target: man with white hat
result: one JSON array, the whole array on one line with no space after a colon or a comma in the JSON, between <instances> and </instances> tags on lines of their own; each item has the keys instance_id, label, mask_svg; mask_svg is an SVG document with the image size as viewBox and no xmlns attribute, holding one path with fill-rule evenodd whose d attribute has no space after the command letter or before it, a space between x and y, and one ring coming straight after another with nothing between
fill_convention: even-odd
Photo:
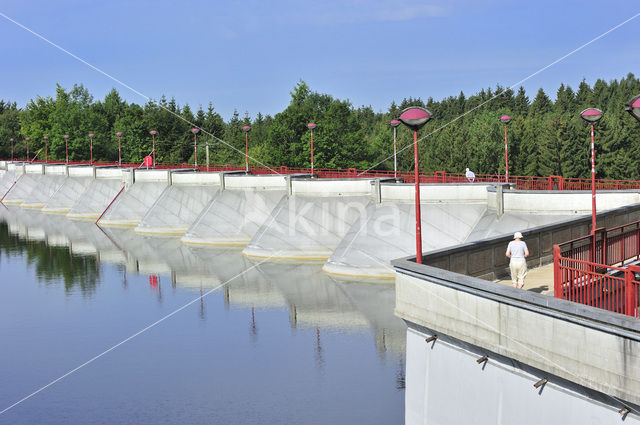
<instances>
[{"instance_id":1,"label":"man with white hat","mask_svg":"<svg viewBox=\"0 0 640 425\"><path fill-rule=\"evenodd\" d=\"M475 179L475 173L468 168L466 168L465 176L469 182L473 182Z\"/></svg>"},{"instance_id":2,"label":"man with white hat","mask_svg":"<svg viewBox=\"0 0 640 425\"><path fill-rule=\"evenodd\" d=\"M527 273L526 257L530 256L526 243L522 239L523 237L521 232L515 232L513 236L514 240L509 243L506 251L506 255L510 260L510 270L513 287L523 288L524 284L524 280Z\"/></svg>"}]
</instances>

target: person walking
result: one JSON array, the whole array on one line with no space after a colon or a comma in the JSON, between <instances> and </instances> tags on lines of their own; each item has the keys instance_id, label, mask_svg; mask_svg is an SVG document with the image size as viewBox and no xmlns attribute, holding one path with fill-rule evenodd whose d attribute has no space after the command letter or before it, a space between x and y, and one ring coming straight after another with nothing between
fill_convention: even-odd
<instances>
[{"instance_id":1,"label":"person walking","mask_svg":"<svg viewBox=\"0 0 640 425\"><path fill-rule=\"evenodd\" d=\"M465 175L467 179L469 182L473 182L475 179L475 173L468 168L466 168L466 172Z\"/></svg>"},{"instance_id":2,"label":"person walking","mask_svg":"<svg viewBox=\"0 0 640 425\"><path fill-rule=\"evenodd\" d=\"M506 257L510 258L510 264L509 264L513 288L516 287L522 289L524 285L524 280L527 273L526 257L529 257L529 251L527 246L523 239L521 232L515 232L513 236L514 240L509 243L506 252Z\"/></svg>"}]
</instances>

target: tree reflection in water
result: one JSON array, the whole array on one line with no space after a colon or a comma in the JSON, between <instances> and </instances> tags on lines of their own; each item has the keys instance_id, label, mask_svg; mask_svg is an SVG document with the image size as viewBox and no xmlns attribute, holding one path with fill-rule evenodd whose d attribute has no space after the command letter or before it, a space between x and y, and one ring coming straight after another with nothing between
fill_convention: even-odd
<instances>
[{"instance_id":1,"label":"tree reflection in water","mask_svg":"<svg viewBox=\"0 0 640 425\"><path fill-rule=\"evenodd\" d=\"M93 255L81 255L73 254L69 247L53 246L49 245L44 241L35 241L25 239L10 233L8 224L0 220L0 256L13 257L24 256L28 265L34 268L38 280L47 284L63 281L66 293L80 291L85 297L93 294L99 281L99 266L97 258Z\"/></svg>"}]
</instances>

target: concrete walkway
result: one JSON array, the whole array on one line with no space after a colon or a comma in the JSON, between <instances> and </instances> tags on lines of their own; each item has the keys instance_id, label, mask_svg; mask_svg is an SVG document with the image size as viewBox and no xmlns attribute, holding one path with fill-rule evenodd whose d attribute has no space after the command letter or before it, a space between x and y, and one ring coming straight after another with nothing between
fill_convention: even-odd
<instances>
[{"instance_id":1,"label":"concrete walkway","mask_svg":"<svg viewBox=\"0 0 640 425\"><path fill-rule=\"evenodd\" d=\"M524 289L527 290L544 294L551 294L553 291L553 263L547 265L528 270L525 280ZM495 282L506 285L513 285L510 279L505 280L496 280Z\"/></svg>"}]
</instances>

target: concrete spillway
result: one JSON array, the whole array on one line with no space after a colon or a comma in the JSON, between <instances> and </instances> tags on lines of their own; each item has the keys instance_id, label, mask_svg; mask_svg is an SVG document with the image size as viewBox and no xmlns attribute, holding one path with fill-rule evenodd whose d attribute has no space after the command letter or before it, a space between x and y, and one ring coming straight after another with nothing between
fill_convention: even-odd
<instances>
[{"instance_id":1,"label":"concrete spillway","mask_svg":"<svg viewBox=\"0 0 640 425\"><path fill-rule=\"evenodd\" d=\"M371 202L341 241L323 268L324 271L338 277L357 278L395 279L395 272L389 263L393 259L407 256L415 251L415 206L407 203L383 203L379 204ZM421 205L422 213L423 251L427 252L489 237L565 220L574 216L567 214L532 214L507 212L499 216L495 210L489 210L486 204L476 203L425 203Z\"/></svg>"},{"instance_id":2,"label":"concrete spillway","mask_svg":"<svg viewBox=\"0 0 640 425\"><path fill-rule=\"evenodd\" d=\"M115 168L96 169L96 178L91 182L80 196L67 215L67 218L81 220L96 220L105 210L118 194L124 187L121 171Z\"/></svg>"},{"instance_id":3,"label":"concrete spillway","mask_svg":"<svg viewBox=\"0 0 640 425\"><path fill-rule=\"evenodd\" d=\"M246 256L280 260L325 261L333 252L352 225L363 211L370 199L371 185L369 180L347 180L337 187L334 181L304 181L292 181L292 196L281 199L267 219L256 233L243 252Z\"/></svg>"},{"instance_id":4,"label":"concrete spillway","mask_svg":"<svg viewBox=\"0 0 640 425\"><path fill-rule=\"evenodd\" d=\"M262 224L268 220L272 211L285 195L285 190L260 190L252 188L246 189L226 190L221 193L210 202L186 232L182 239L184 243L200 245L245 246L249 243Z\"/></svg>"},{"instance_id":5,"label":"concrete spillway","mask_svg":"<svg viewBox=\"0 0 640 425\"><path fill-rule=\"evenodd\" d=\"M180 242L193 245L244 246L243 255L264 260L273 260L325 262L323 271L343 279L389 279L393 277L390 260L413 254L415 247L414 185L384 182L368 179L346 179L334 180L282 175L255 176L235 173L202 173L190 170L126 170L115 167L73 167L64 165L10 164L0 162L0 169L5 169L0 178L0 187L8 191L5 203L41 208L46 212L66 213L69 218L95 220L105 212L99 223L103 226L132 226L136 232L151 235L183 235ZM531 229L590 213L590 194L586 191L518 191L501 184L467 184L421 184L423 249L425 253L504 234ZM596 195L599 212L640 202L638 191L602 191Z\"/></svg>"},{"instance_id":6,"label":"concrete spillway","mask_svg":"<svg viewBox=\"0 0 640 425\"><path fill-rule=\"evenodd\" d=\"M35 170L33 166L25 166L26 171L15 180L15 185L12 185L8 190L2 201L3 203L7 204L20 205L29 195L33 190L41 185L41 181L43 178L42 171ZM42 170L43 166L38 166L38 170Z\"/></svg>"},{"instance_id":7,"label":"concrete spillway","mask_svg":"<svg viewBox=\"0 0 640 425\"><path fill-rule=\"evenodd\" d=\"M220 174L216 173L193 173L173 172L171 176L171 185L166 188L151 206L135 229L137 233L153 235L183 235L205 207L215 198L219 191Z\"/></svg>"},{"instance_id":8,"label":"concrete spillway","mask_svg":"<svg viewBox=\"0 0 640 425\"><path fill-rule=\"evenodd\" d=\"M126 170L123 174L123 179L125 183L125 190L115 199L98 223L102 226L137 226L147 212L158 198L163 192L169 183L168 177L170 172L167 170L133 170Z\"/></svg>"}]
</instances>

